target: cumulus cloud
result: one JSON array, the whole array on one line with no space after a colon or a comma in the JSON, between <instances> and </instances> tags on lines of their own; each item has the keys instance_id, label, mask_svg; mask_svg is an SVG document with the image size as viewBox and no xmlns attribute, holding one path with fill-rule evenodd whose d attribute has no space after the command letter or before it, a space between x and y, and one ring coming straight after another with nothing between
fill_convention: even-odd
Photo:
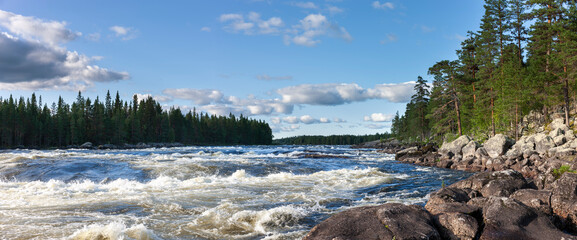
<instances>
[{"instance_id":1,"label":"cumulus cloud","mask_svg":"<svg viewBox=\"0 0 577 240\"><path fill-rule=\"evenodd\" d=\"M277 93L282 96L283 103L318 105L341 105L346 103L357 102L373 99L385 99L394 102L405 102L409 100L413 93L414 82L408 82L397 84L381 84L377 85L372 89L365 89L355 84L338 84L334 83L324 84L306 84L287 87L277 90Z\"/></svg>"},{"instance_id":2,"label":"cumulus cloud","mask_svg":"<svg viewBox=\"0 0 577 240\"><path fill-rule=\"evenodd\" d=\"M379 1L375 1L372 3L372 7L376 9L384 9L384 10L388 9L392 10L395 9L395 5L391 2L386 2L380 3Z\"/></svg>"},{"instance_id":3,"label":"cumulus cloud","mask_svg":"<svg viewBox=\"0 0 577 240\"><path fill-rule=\"evenodd\" d=\"M279 28L285 25L280 17L272 17L266 20L261 19L261 14L254 12L250 12L246 17L240 14L222 14L219 19L222 22L227 24L224 28L225 30L236 33L243 33L248 35L257 34L274 34L280 32Z\"/></svg>"},{"instance_id":4,"label":"cumulus cloud","mask_svg":"<svg viewBox=\"0 0 577 240\"><path fill-rule=\"evenodd\" d=\"M34 17L24 16L1 10L0 11L0 25L8 30L8 31L29 41L33 41L37 40L52 45L68 42L75 39L83 34L76 32L74 32L66 28L67 22L49 21L45 21Z\"/></svg>"},{"instance_id":5,"label":"cumulus cloud","mask_svg":"<svg viewBox=\"0 0 577 240\"><path fill-rule=\"evenodd\" d=\"M257 115L290 114L293 112L295 105L315 105L332 106L355 102L360 102L372 99L384 99L393 102L405 102L409 100L413 93L414 82L408 82L397 84L380 84L372 88L365 89L356 84L339 84L335 83L323 84L308 84L285 87L276 91L280 96L280 98L267 99L260 99L253 96L249 96L245 98L241 98L234 96L225 96L221 91L212 89L191 89L187 88L177 89L166 89L162 92L167 100L177 99L190 100L204 110L212 114L225 115L232 113L236 115L241 114L248 116ZM338 118L331 120L327 118L321 118L317 119L307 115L299 117L291 116L280 119L282 122L294 124L299 123L309 124L314 123L328 123L332 122L339 123L346 122ZM374 119L378 119L376 115Z\"/></svg>"},{"instance_id":6,"label":"cumulus cloud","mask_svg":"<svg viewBox=\"0 0 577 240\"><path fill-rule=\"evenodd\" d=\"M387 122L392 121L392 120L394 117L394 115L390 114L378 113L374 113L369 116L364 116L364 121L377 122Z\"/></svg>"},{"instance_id":7,"label":"cumulus cloud","mask_svg":"<svg viewBox=\"0 0 577 240\"><path fill-rule=\"evenodd\" d=\"M89 87L93 86L93 82L108 82L129 79L129 73L112 71L92 64L97 58L91 58L76 52L67 51L62 48L36 41L28 41L20 39L7 33L3 32L0 36L0 70L0 88L7 90L28 90L51 89L76 90L84 90Z\"/></svg>"},{"instance_id":8,"label":"cumulus cloud","mask_svg":"<svg viewBox=\"0 0 577 240\"><path fill-rule=\"evenodd\" d=\"M173 98L183 99L186 100L190 100L199 105L208 105L212 103L216 103L223 102L224 95L221 91L217 90L207 89L199 89L181 88L179 89L167 89L163 90L163 94L167 95Z\"/></svg>"},{"instance_id":9,"label":"cumulus cloud","mask_svg":"<svg viewBox=\"0 0 577 240\"><path fill-rule=\"evenodd\" d=\"M286 36L285 43L289 44L291 42L295 44L300 45L311 47L316 45L322 41L317 38L323 36L327 36L339 38L343 39L347 41L352 41L352 37L347 31L344 27L341 27L336 24L329 22L325 15L319 14L310 14L300 21L299 24L293 27L297 35L291 38Z\"/></svg>"},{"instance_id":10,"label":"cumulus cloud","mask_svg":"<svg viewBox=\"0 0 577 240\"><path fill-rule=\"evenodd\" d=\"M0 58L0 88L7 90L30 90L51 89L74 90L83 90L94 85L94 82L107 82L130 79L129 73L112 71L92 64L99 60L103 57L89 57L74 51L68 51L60 45L73 40L82 35L66 28L66 22L48 21L32 17L24 16L0 10Z\"/></svg>"}]
</instances>

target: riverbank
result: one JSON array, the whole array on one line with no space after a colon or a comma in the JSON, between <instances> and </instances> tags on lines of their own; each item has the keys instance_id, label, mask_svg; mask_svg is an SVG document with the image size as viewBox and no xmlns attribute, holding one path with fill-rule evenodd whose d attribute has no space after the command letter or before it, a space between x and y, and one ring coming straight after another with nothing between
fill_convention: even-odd
<instances>
[{"instance_id":1,"label":"riverbank","mask_svg":"<svg viewBox=\"0 0 577 240\"><path fill-rule=\"evenodd\" d=\"M480 173L451 185L431 194L425 207L390 203L378 206L354 209L335 215L312 229L305 239L489 239L577 239L577 173L572 169L576 169L577 143L575 133L564 124L562 119L555 119L552 123L533 134L524 136L516 142L500 133L481 144L466 136L462 136L452 142L444 143L438 150L434 145L416 146L406 146L395 140L372 142L359 147L370 147L379 148L381 152L395 154L396 160L423 166L446 168Z\"/></svg>"}]
</instances>

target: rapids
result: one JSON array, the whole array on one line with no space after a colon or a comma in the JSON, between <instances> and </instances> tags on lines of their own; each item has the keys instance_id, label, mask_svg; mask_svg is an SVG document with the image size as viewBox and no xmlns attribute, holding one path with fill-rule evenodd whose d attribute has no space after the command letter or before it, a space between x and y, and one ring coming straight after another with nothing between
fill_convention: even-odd
<instances>
[{"instance_id":1,"label":"rapids","mask_svg":"<svg viewBox=\"0 0 577 240\"><path fill-rule=\"evenodd\" d=\"M353 207L395 202L425 204L428 193L469 176L468 172L422 167L396 162L393 155L382 154L370 149L360 150L342 146L235 146L231 147L193 147L128 150L7 150L0 153L0 239L300 239L314 226L334 213Z\"/></svg>"}]
</instances>

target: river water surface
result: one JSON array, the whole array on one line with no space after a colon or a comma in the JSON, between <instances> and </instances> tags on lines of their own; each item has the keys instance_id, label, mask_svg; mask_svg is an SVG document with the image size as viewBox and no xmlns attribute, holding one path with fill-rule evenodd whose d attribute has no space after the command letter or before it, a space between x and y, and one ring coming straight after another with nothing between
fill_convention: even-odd
<instances>
[{"instance_id":1,"label":"river water surface","mask_svg":"<svg viewBox=\"0 0 577 240\"><path fill-rule=\"evenodd\" d=\"M0 152L0 239L300 239L315 225L335 213L353 207L395 202L411 204L425 204L428 193L469 176L468 172L422 167L396 162L393 155L382 154L370 149L360 150L342 146L236 146L232 147L191 147L160 149L118 150L14 150Z\"/></svg>"}]
</instances>

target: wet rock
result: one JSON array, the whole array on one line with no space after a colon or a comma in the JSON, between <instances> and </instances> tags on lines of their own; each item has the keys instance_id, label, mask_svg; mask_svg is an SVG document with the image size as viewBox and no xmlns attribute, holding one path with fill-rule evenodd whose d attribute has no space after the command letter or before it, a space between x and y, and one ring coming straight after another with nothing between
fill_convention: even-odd
<instances>
[{"instance_id":1,"label":"wet rock","mask_svg":"<svg viewBox=\"0 0 577 240\"><path fill-rule=\"evenodd\" d=\"M303 239L308 240L359 239L365 239L369 240L374 239L442 239L434 226L433 220L430 214L421 207L414 205L407 205L396 203L389 203L379 206L354 208L337 214L320 223L311 230Z\"/></svg>"},{"instance_id":2,"label":"wet rock","mask_svg":"<svg viewBox=\"0 0 577 240\"><path fill-rule=\"evenodd\" d=\"M493 137L487 140L483 145L487 152L490 157L495 158L499 156L504 155L510 147L514 145L514 140L513 140L502 134L498 134Z\"/></svg>"}]
</instances>

